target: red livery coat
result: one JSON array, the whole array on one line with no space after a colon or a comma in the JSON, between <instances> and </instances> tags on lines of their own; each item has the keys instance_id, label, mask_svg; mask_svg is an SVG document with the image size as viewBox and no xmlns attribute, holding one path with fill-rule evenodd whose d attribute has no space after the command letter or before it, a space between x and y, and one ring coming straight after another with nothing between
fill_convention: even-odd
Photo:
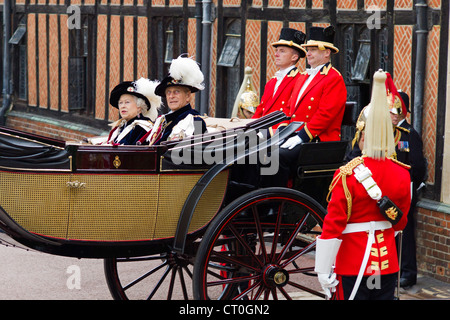
<instances>
[{"instance_id":1,"label":"red livery coat","mask_svg":"<svg viewBox=\"0 0 450 320\"><path fill-rule=\"evenodd\" d=\"M298 95L304 83L309 76L306 72L301 73L297 80L288 105L288 114L291 118L290 122L297 121L306 122L298 134L303 141L307 142L319 137L320 141L338 141L341 137L341 125L345 109L345 104L347 97L347 92L343 77L330 63L326 63L314 78L303 93L297 104Z\"/></svg>"},{"instance_id":2,"label":"red livery coat","mask_svg":"<svg viewBox=\"0 0 450 320\"><path fill-rule=\"evenodd\" d=\"M335 273L339 275L354 276L358 274L363 258L368 238L368 232L342 233L348 223L356 223L386 220L380 212L375 200L370 197L362 184L357 181L352 170L363 161L366 167L370 169L374 180L380 188L383 194L389 197L403 213L401 220L390 229L375 231L375 239L365 271L366 276L373 275L375 270L379 270L381 275L395 273L399 270L395 236L393 232L404 229L406 222L411 200L410 187L410 175L406 165L390 159L379 161L365 157L359 157L354 159L346 165L337 170L335 177L341 174L345 175L347 188L351 196L351 208L350 217L348 217L348 204L341 178L334 180L331 199L328 205L328 211L323 224L322 239L339 238L342 242L336 258Z\"/></svg>"},{"instance_id":3,"label":"red livery coat","mask_svg":"<svg viewBox=\"0 0 450 320\"><path fill-rule=\"evenodd\" d=\"M278 78L274 77L268 81L265 87L261 102L257 108L255 113L252 118L259 118L273 112L278 110L283 111L286 115L287 111L287 104L290 98L293 89L297 79L300 74L297 68L295 66L283 79L280 84L277 90L274 95L274 89ZM274 130L281 124L278 124L274 126L271 128Z\"/></svg>"}]
</instances>

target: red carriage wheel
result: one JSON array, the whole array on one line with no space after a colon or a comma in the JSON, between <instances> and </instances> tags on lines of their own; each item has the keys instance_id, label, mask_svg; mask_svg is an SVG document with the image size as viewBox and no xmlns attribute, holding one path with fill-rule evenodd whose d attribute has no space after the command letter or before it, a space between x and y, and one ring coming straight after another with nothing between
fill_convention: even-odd
<instances>
[{"instance_id":1,"label":"red carriage wheel","mask_svg":"<svg viewBox=\"0 0 450 320\"><path fill-rule=\"evenodd\" d=\"M196 255L194 266L193 287L195 299L290 299L297 298L301 295L308 299L324 297L314 272L314 261L315 239L320 232L326 211L321 205L309 196L295 190L283 188L268 188L254 191L244 195L232 202L213 219L203 237Z\"/></svg>"}]
</instances>

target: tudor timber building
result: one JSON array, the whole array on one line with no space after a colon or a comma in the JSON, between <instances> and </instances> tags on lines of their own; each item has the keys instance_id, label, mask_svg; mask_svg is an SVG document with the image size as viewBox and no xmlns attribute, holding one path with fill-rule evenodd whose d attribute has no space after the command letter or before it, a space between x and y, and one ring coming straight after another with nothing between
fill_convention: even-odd
<instances>
[{"instance_id":1,"label":"tudor timber building","mask_svg":"<svg viewBox=\"0 0 450 320\"><path fill-rule=\"evenodd\" d=\"M335 45L342 51L333 58L333 65L343 74L348 90L348 101L355 101L358 107L353 114L354 119L370 99L371 75L380 68L390 72L397 87L410 94L412 114L409 118L422 137L428 165L427 188L419 204L417 216L417 253L420 272L450 282L450 141L450 112L446 112L450 101L449 1L440 0L157 0L0 0L1 19L2 103L0 110L0 122L10 127L65 140L79 139L109 132L108 123L117 119L119 113L108 104L110 90L119 82L144 77L161 80L165 76L171 59L183 53L196 58L205 74L206 90L196 95L195 108L211 116L229 117L246 68L253 67L253 86L261 96L265 83L276 73L271 43L277 40L282 27L287 26L307 32L311 26L325 26L332 24L337 30ZM298 63L302 71L307 63L303 60ZM347 139L352 135L352 129L344 132Z\"/></svg>"}]
</instances>

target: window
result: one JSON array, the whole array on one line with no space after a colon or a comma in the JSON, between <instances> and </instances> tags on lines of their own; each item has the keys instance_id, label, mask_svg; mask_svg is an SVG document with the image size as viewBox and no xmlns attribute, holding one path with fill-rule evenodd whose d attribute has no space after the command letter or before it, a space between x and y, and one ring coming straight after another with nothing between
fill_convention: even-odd
<instances>
[{"instance_id":1,"label":"window","mask_svg":"<svg viewBox=\"0 0 450 320\"><path fill-rule=\"evenodd\" d=\"M17 78L13 80L17 86L17 94L19 99L23 100L27 100L27 48L25 38L26 30L26 24L22 18L17 28L14 33L9 40L10 44L14 45L13 50L17 50L17 54L18 58L17 63Z\"/></svg>"},{"instance_id":2,"label":"window","mask_svg":"<svg viewBox=\"0 0 450 320\"><path fill-rule=\"evenodd\" d=\"M81 28L74 28L69 30L69 62L68 60L69 68L69 109L70 111L86 109L87 68L88 48L88 42L89 38L88 29L88 21L86 16L82 21Z\"/></svg>"},{"instance_id":3,"label":"window","mask_svg":"<svg viewBox=\"0 0 450 320\"><path fill-rule=\"evenodd\" d=\"M230 67L234 67L236 64L237 59L239 55L240 49L241 38L240 35L234 34L227 34L225 43L219 59L218 64L219 66Z\"/></svg>"}]
</instances>

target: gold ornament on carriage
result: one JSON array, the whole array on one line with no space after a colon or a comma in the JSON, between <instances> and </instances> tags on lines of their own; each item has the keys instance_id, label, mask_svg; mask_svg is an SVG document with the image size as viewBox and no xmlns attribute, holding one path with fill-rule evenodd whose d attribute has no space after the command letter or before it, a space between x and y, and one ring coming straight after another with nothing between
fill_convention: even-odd
<instances>
[{"instance_id":1,"label":"gold ornament on carriage","mask_svg":"<svg viewBox=\"0 0 450 320\"><path fill-rule=\"evenodd\" d=\"M120 167L121 163L119 156L115 156L115 158L113 162L114 167L117 169Z\"/></svg>"}]
</instances>

